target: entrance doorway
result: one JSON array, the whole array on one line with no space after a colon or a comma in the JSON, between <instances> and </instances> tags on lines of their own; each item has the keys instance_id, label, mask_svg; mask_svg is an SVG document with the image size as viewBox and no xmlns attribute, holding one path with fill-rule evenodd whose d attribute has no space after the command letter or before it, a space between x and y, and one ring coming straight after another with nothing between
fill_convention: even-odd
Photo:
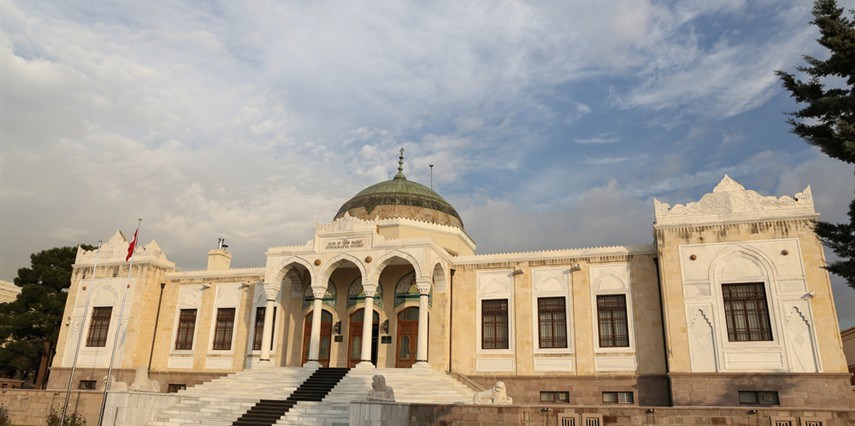
<instances>
[{"instance_id":1,"label":"entrance doorway","mask_svg":"<svg viewBox=\"0 0 855 426\"><path fill-rule=\"evenodd\" d=\"M414 307L403 309L397 316L397 335L396 368L407 368L412 367L416 360L416 351L418 336L418 319L419 315L418 308Z\"/></svg>"},{"instance_id":2,"label":"entrance doorway","mask_svg":"<svg viewBox=\"0 0 855 426\"><path fill-rule=\"evenodd\" d=\"M356 366L361 360L362 337L364 317L364 309L359 309L350 315L350 322L348 338L348 367L352 368ZM374 310L373 315L371 339L371 362L376 366L377 362L379 327L379 314Z\"/></svg>"},{"instance_id":3,"label":"entrance doorway","mask_svg":"<svg viewBox=\"0 0 855 426\"><path fill-rule=\"evenodd\" d=\"M319 358L317 361L324 367L329 367L330 359L330 352L332 332L332 314L326 310L322 310L319 352ZM309 359L309 354L313 313L311 310L305 317L304 325L303 352L302 364L305 364Z\"/></svg>"}]
</instances>

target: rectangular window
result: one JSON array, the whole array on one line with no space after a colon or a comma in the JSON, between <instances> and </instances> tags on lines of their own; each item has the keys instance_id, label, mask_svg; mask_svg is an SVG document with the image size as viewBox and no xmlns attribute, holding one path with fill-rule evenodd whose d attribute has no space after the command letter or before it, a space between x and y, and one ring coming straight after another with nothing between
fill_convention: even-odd
<instances>
[{"instance_id":1,"label":"rectangular window","mask_svg":"<svg viewBox=\"0 0 855 426\"><path fill-rule=\"evenodd\" d=\"M508 313L508 299L497 299L495 300L482 300L482 349L509 349Z\"/></svg>"},{"instance_id":2,"label":"rectangular window","mask_svg":"<svg viewBox=\"0 0 855 426\"><path fill-rule=\"evenodd\" d=\"M747 405L780 405L777 391L739 391L738 394L740 404Z\"/></svg>"},{"instance_id":3,"label":"rectangular window","mask_svg":"<svg viewBox=\"0 0 855 426\"><path fill-rule=\"evenodd\" d=\"M252 350L260 350L261 348L263 337L264 318L266 309L265 307L257 307L256 312L253 337L253 343Z\"/></svg>"},{"instance_id":4,"label":"rectangular window","mask_svg":"<svg viewBox=\"0 0 855 426\"><path fill-rule=\"evenodd\" d=\"M540 391L540 402L545 402L568 403L569 401L569 391Z\"/></svg>"},{"instance_id":5,"label":"rectangular window","mask_svg":"<svg viewBox=\"0 0 855 426\"><path fill-rule=\"evenodd\" d=\"M537 298L538 306L539 348L567 348L567 329L566 322L565 297Z\"/></svg>"},{"instance_id":6,"label":"rectangular window","mask_svg":"<svg viewBox=\"0 0 855 426\"><path fill-rule=\"evenodd\" d=\"M181 309L180 311L175 346L175 350L191 350L193 345L197 309Z\"/></svg>"},{"instance_id":7,"label":"rectangular window","mask_svg":"<svg viewBox=\"0 0 855 426\"><path fill-rule=\"evenodd\" d=\"M86 342L86 347L105 347L108 334L109 326L111 317L112 307L94 307L92 313L89 330Z\"/></svg>"},{"instance_id":8,"label":"rectangular window","mask_svg":"<svg viewBox=\"0 0 855 426\"><path fill-rule=\"evenodd\" d=\"M213 350L230 350L231 348L235 314L235 308L218 308L214 333Z\"/></svg>"},{"instance_id":9,"label":"rectangular window","mask_svg":"<svg viewBox=\"0 0 855 426\"><path fill-rule=\"evenodd\" d=\"M627 315L626 300L625 295L602 295L597 297L598 326L599 330L599 345L602 348L615 347L629 347L629 341Z\"/></svg>"},{"instance_id":10,"label":"rectangular window","mask_svg":"<svg viewBox=\"0 0 855 426\"><path fill-rule=\"evenodd\" d=\"M169 385L168 383L167 393L177 393L178 391L186 389L186 384L178 384L170 383Z\"/></svg>"},{"instance_id":11,"label":"rectangular window","mask_svg":"<svg viewBox=\"0 0 855 426\"><path fill-rule=\"evenodd\" d=\"M722 290L728 336L728 340L732 342L747 341L773 341L765 292L764 283L746 283L744 284L722 284Z\"/></svg>"},{"instance_id":12,"label":"rectangular window","mask_svg":"<svg viewBox=\"0 0 855 426\"><path fill-rule=\"evenodd\" d=\"M633 392L610 392L603 392L602 397L603 403L610 404L634 404L634 397Z\"/></svg>"},{"instance_id":13,"label":"rectangular window","mask_svg":"<svg viewBox=\"0 0 855 426\"><path fill-rule=\"evenodd\" d=\"M95 390L96 388L96 381L94 380L80 380L79 383L78 389L83 390Z\"/></svg>"}]
</instances>

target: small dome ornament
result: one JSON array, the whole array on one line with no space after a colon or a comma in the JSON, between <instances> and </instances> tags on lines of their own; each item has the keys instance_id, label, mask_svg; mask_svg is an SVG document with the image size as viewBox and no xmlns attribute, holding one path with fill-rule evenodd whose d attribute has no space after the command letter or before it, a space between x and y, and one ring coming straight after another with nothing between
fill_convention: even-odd
<instances>
[{"instance_id":1,"label":"small dome ornament","mask_svg":"<svg viewBox=\"0 0 855 426\"><path fill-rule=\"evenodd\" d=\"M400 150L397 172L393 179L401 179L406 180L406 178L404 174L403 173L404 150L403 146Z\"/></svg>"}]
</instances>

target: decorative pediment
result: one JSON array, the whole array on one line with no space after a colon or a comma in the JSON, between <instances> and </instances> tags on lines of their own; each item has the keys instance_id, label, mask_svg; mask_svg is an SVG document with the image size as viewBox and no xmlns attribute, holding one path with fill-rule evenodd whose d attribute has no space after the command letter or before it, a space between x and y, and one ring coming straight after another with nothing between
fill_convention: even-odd
<instances>
[{"instance_id":1,"label":"decorative pediment","mask_svg":"<svg viewBox=\"0 0 855 426\"><path fill-rule=\"evenodd\" d=\"M685 204L676 204L672 206L654 199L656 225L678 225L712 223L747 220L763 220L810 216L816 216L810 187L792 197L786 196L779 197L769 196L764 196L752 190L747 190L740 184L726 175L712 191L705 195L698 201Z\"/></svg>"},{"instance_id":2,"label":"decorative pediment","mask_svg":"<svg viewBox=\"0 0 855 426\"><path fill-rule=\"evenodd\" d=\"M79 247L76 257L75 264L91 266L97 262L100 265L111 263L125 262L130 241L128 241L120 229L109 239L100 246L100 253L98 248L87 250ZM137 244L133 260L135 264L144 263L155 263L172 269L175 265L169 260L154 239L149 244L145 245Z\"/></svg>"},{"instance_id":3,"label":"decorative pediment","mask_svg":"<svg viewBox=\"0 0 855 426\"><path fill-rule=\"evenodd\" d=\"M364 220L350 215L346 212L343 216L327 224L316 224L316 232L319 236L323 234L332 233L353 232L366 231L375 232L376 226L373 221Z\"/></svg>"}]
</instances>

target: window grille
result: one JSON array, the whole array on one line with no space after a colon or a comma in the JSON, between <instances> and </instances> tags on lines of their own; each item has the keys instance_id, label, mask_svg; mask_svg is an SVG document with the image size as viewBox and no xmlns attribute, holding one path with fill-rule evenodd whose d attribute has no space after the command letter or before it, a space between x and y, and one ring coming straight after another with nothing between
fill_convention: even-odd
<instances>
[{"instance_id":1,"label":"window grille","mask_svg":"<svg viewBox=\"0 0 855 426\"><path fill-rule=\"evenodd\" d=\"M569 413L558 413L558 422L559 426L577 426L579 423L577 414Z\"/></svg>"},{"instance_id":2,"label":"window grille","mask_svg":"<svg viewBox=\"0 0 855 426\"><path fill-rule=\"evenodd\" d=\"M728 336L728 341L773 341L764 286L764 283L745 283L743 284L722 284L722 290Z\"/></svg>"},{"instance_id":3,"label":"window grille","mask_svg":"<svg viewBox=\"0 0 855 426\"><path fill-rule=\"evenodd\" d=\"M627 318L626 299L625 295L605 295L601 296L597 296L597 302L599 337L599 344L601 348L612 347L629 347L628 323Z\"/></svg>"},{"instance_id":4,"label":"window grille","mask_svg":"<svg viewBox=\"0 0 855 426\"><path fill-rule=\"evenodd\" d=\"M569 391L540 391L540 402L569 403Z\"/></svg>"},{"instance_id":5,"label":"window grille","mask_svg":"<svg viewBox=\"0 0 855 426\"><path fill-rule=\"evenodd\" d=\"M550 297L546 298L538 298L538 312L539 348L567 348L567 328L565 302L565 297Z\"/></svg>"},{"instance_id":6,"label":"window grille","mask_svg":"<svg viewBox=\"0 0 855 426\"><path fill-rule=\"evenodd\" d=\"M361 305L365 298L364 289L362 283L362 277L356 277L351 283L348 288L348 296L347 307L355 306L357 303ZM374 308L383 311L383 286L377 285L374 298Z\"/></svg>"},{"instance_id":7,"label":"window grille","mask_svg":"<svg viewBox=\"0 0 855 426\"><path fill-rule=\"evenodd\" d=\"M777 391L738 391L739 403L743 405L780 405Z\"/></svg>"},{"instance_id":8,"label":"window grille","mask_svg":"<svg viewBox=\"0 0 855 426\"><path fill-rule=\"evenodd\" d=\"M79 383L78 389L83 390L95 390L96 388L96 380L80 380Z\"/></svg>"},{"instance_id":9,"label":"window grille","mask_svg":"<svg viewBox=\"0 0 855 426\"><path fill-rule=\"evenodd\" d=\"M509 349L508 313L508 299L496 299L494 300L482 300L482 349Z\"/></svg>"},{"instance_id":10,"label":"window grille","mask_svg":"<svg viewBox=\"0 0 855 426\"><path fill-rule=\"evenodd\" d=\"M234 326L235 308L217 308L217 314L214 335L214 339L212 347L213 350L230 350L231 348L232 338Z\"/></svg>"},{"instance_id":11,"label":"window grille","mask_svg":"<svg viewBox=\"0 0 855 426\"><path fill-rule=\"evenodd\" d=\"M603 426L603 418L602 414L582 414L582 422L584 426Z\"/></svg>"},{"instance_id":12,"label":"window grille","mask_svg":"<svg viewBox=\"0 0 855 426\"><path fill-rule=\"evenodd\" d=\"M621 392L609 391L602 393L602 397L603 403L610 404L634 404L634 396L632 392Z\"/></svg>"},{"instance_id":13,"label":"window grille","mask_svg":"<svg viewBox=\"0 0 855 426\"><path fill-rule=\"evenodd\" d=\"M335 308L337 293L335 284L330 278L324 296L322 299L322 303ZM314 294L310 283L304 288L302 309L304 309L313 306ZM361 281L361 276L356 279Z\"/></svg>"},{"instance_id":14,"label":"window grille","mask_svg":"<svg viewBox=\"0 0 855 426\"><path fill-rule=\"evenodd\" d=\"M179 314L178 329L176 335L175 350L191 350L193 344L197 309L181 309Z\"/></svg>"},{"instance_id":15,"label":"window grille","mask_svg":"<svg viewBox=\"0 0 855 426\"><path fill-rule=\"evenodd\" d=\"M95 307L93 309L86 344L87 347L105 347L108 334L110 320L111 318L112 307Z\"/></svg>"},{"instance_id":16,"label":"window grille","mask_svg":"<svg viewBox=\"0 0 855 426\"><path fill-rule=\"evenodd\" d=\"M802 426L825 426L825 421L820 419L814 418L801 418L801 422Z\"/></svg>"}]
</instances>

